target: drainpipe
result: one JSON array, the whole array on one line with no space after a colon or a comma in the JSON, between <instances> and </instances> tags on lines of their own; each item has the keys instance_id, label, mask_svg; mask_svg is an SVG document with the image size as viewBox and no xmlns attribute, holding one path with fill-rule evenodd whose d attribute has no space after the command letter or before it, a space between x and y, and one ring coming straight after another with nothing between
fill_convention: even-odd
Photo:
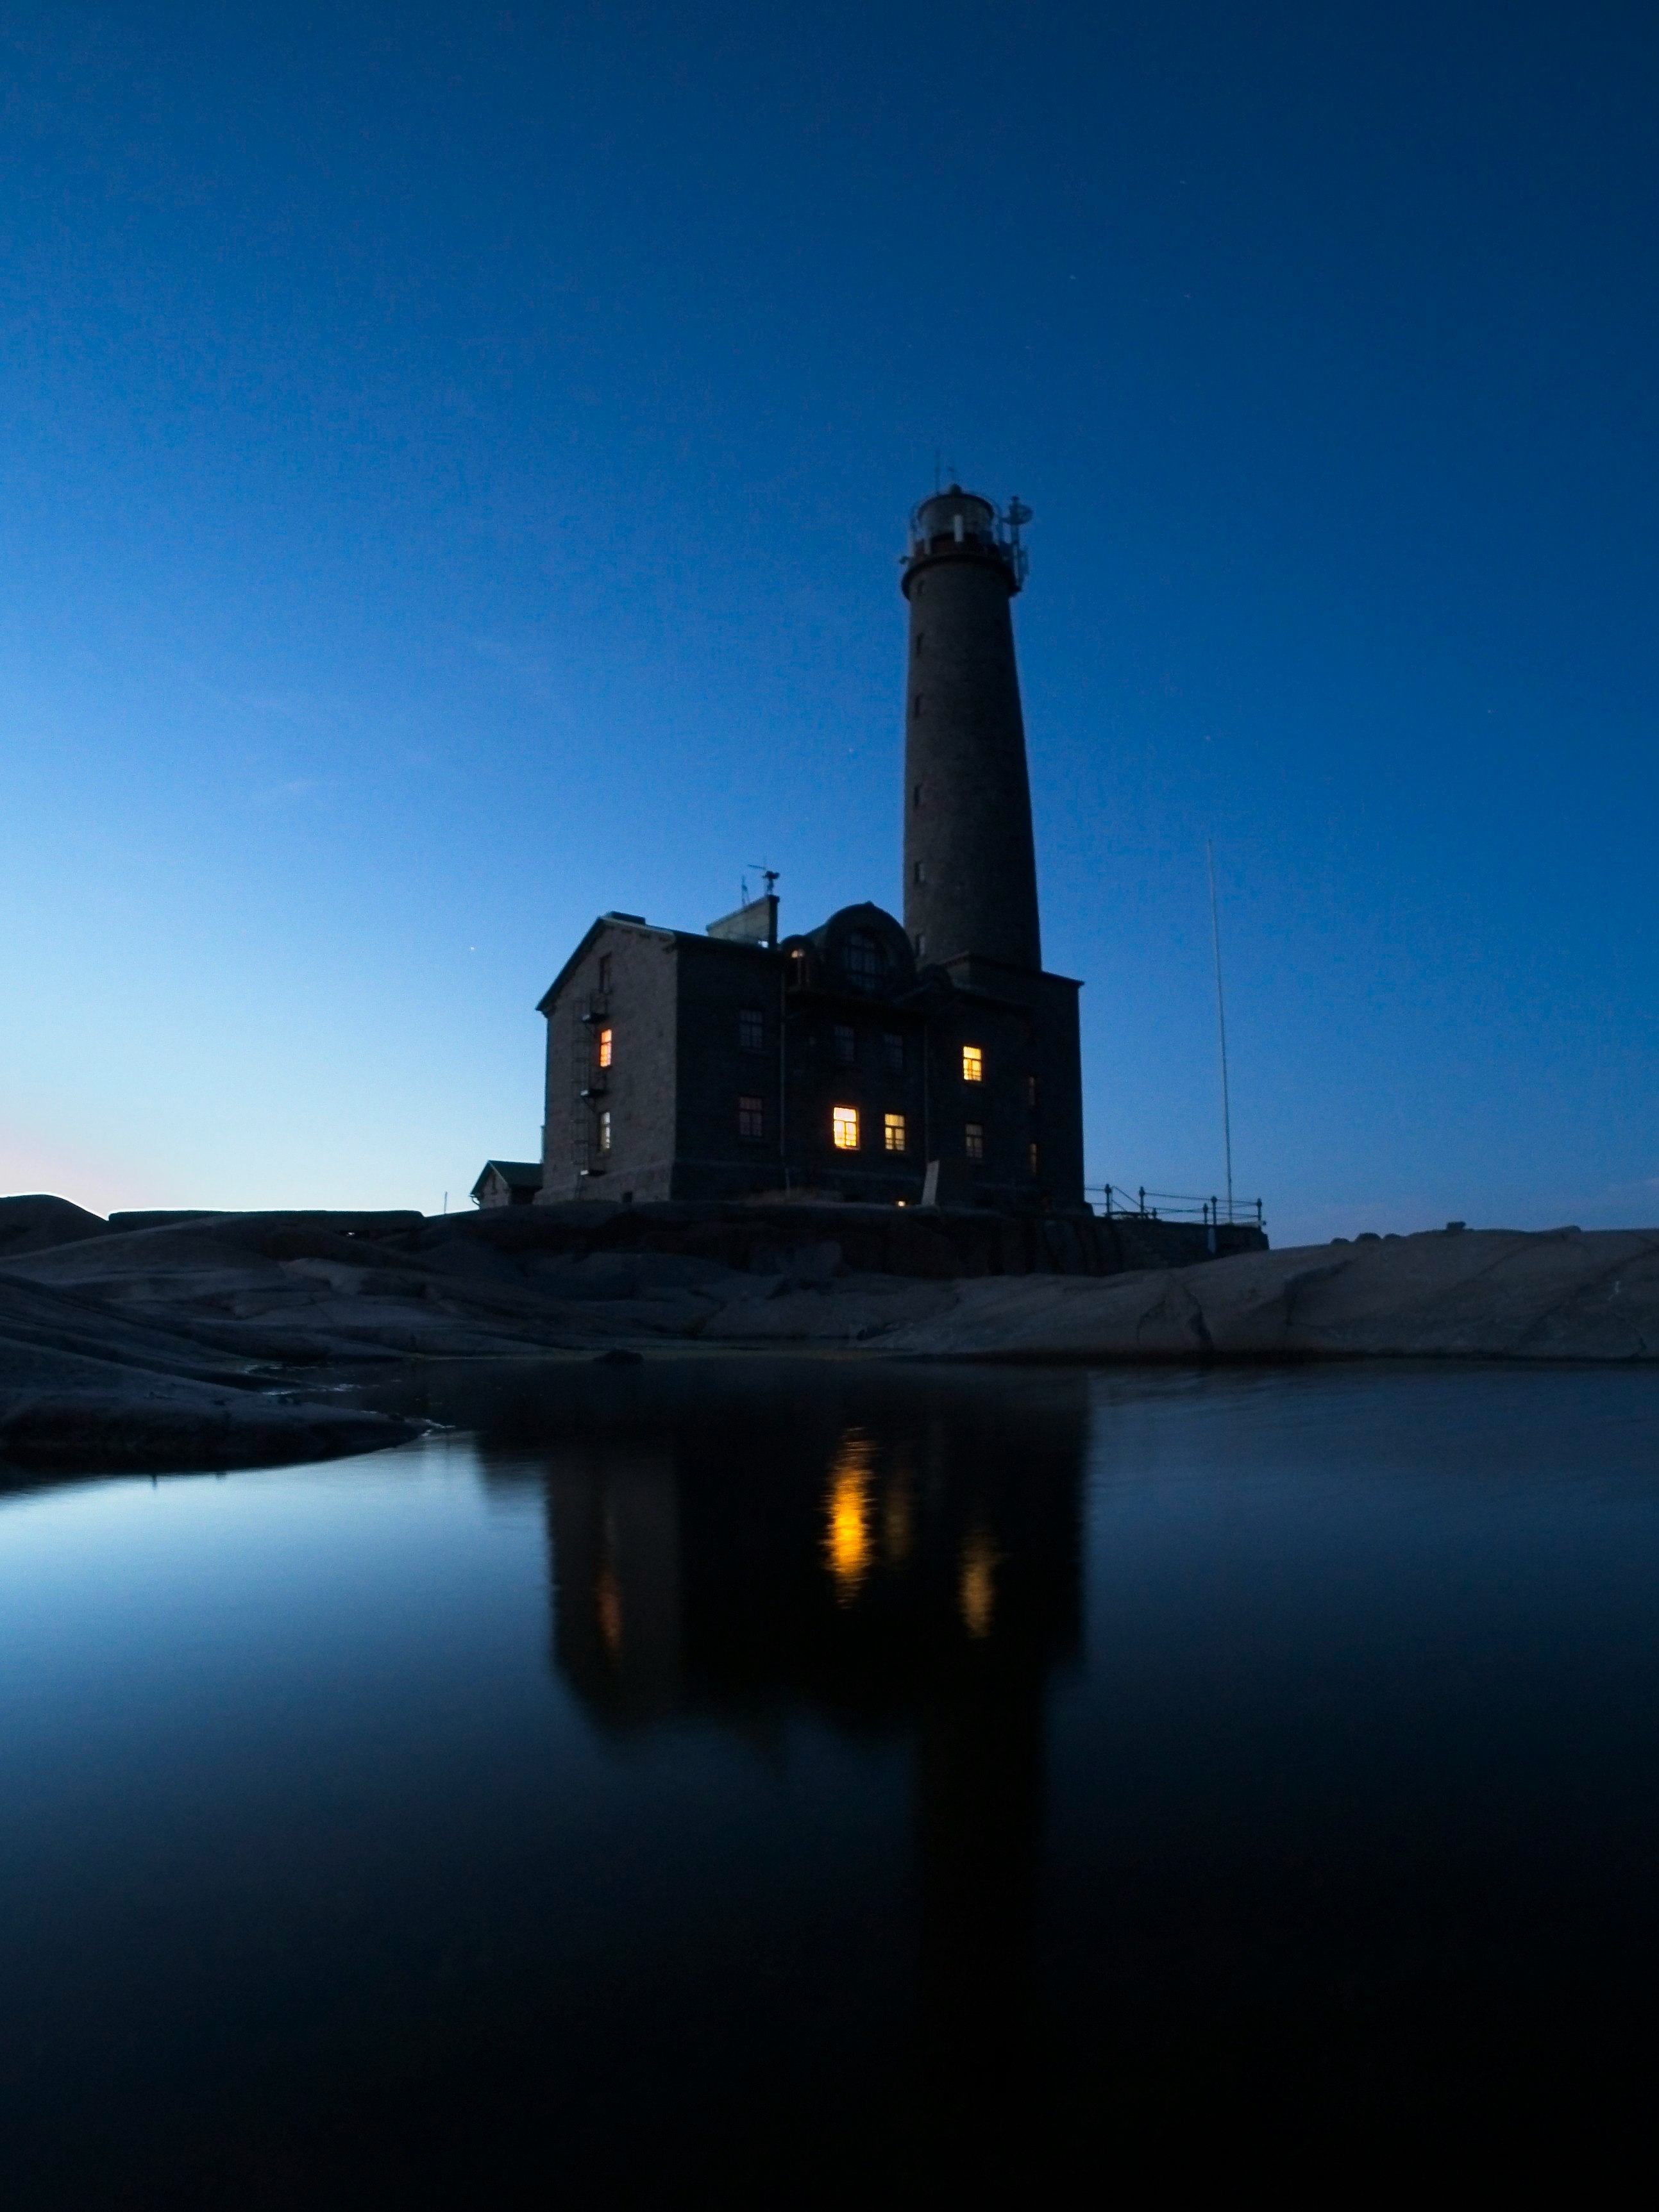
<instances>
[{"instance_id":1,"label":"drainpipe","mask_svg":"<svg viewBox=\"0 0 1659 2212\"><path fill-rule=\"evenodd\" d=\"M787 959L780 954L778 1044L779 1084L778 1121L780 1160L785 1193L789 1191L789 1170L787 1154Z\"/></svg>"}]
</instances>

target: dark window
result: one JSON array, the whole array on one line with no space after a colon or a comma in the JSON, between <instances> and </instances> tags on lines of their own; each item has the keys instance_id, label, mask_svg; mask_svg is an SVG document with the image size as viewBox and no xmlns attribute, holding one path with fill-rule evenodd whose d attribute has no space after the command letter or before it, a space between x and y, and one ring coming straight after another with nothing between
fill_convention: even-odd
<instances>
[{"instance_id":1,"label":"dark window","mask_svg":"<svg viewBox=\"0 0 1659 2212\"><path fill-rule=\"evenodd\" d=\"M599 963L599 975L598 988L602 992L608 992L611 988L612 964L611 956L607 953L600 957Z\"/></svg>"},{"instance_id":2,"label":"dark window","mask_svg":"<svg viewBox=\"0 0 1659 2212\"><path fill-rule=\"evenodd\" d=\"M982 1161L984 1158L984 1125L974 1122L965 1124L964 1142L965 1157L971 1161Z\"/></svg>"},{"instance_id":3,"label":"dark window","mask_svg":"<svg viewBox=\"0 0 1659 2212\"><path fill-rule=\"evenodd\" d=\"M908 1150L907 1125L905 1116L900 1114L888 1113L884 1117L884 1146L887 1152L902 1154Z\"/></svg>"},{"instance_id":4,"label":"dark window","mask_svg":"<svg viewBox=\"0 0 1659 2212\"><path fill-rule=\"evenodd\" d=\"M1039 1168L1039 1149L1037 1144L1034 1141L1028 1145L1028 1167L1030 1174L1034 1176L1037 1175Z\"/></svg>"},{"instance_id":5,"label":"dark window","mask_svg":"<svg viewBox=\"0 0 1659 2212\"><path fill-rule=\"evenodd\" d=\"M870 990L878 987L884 975L886 963L883 947L866 933L859 932L849 936L843 949L842 964L848 979L858 988Z\"/></svg>"},{"instance_id":6,"label":"dark window","mask_svg":"<svg viewBox=\"0 0 1659 2212\"><path fill-rule=\"evenodd\" d=\"M888 1032L883 1036L883 1054L884 1067L889 1073L902 1074L905 1064L904 1038L902 1033Z\"/></svg>"},{"instance_id":7,"label":"dark window","mask_svg":"<svg viewBox=\"0 0 1659 2212\"><path fill-rule=\"evenodd\" d=\"M855 1064L857 1056L855 1030L850 1024L835 1024L832 1032L834 1058L838 1064L849 1066Z\"/></svg>"},{"instance_id":8,"label":"dark window","mask_svg":"<svg viewBox=\"0 0 1659 2212\"><path fill-rule=\"evenodd\" d=\"M926 880L924 863L919 860L914 864L914 881L917 886L924 885Z\"/></svg>"},{"instance_id":9,"label":"dark window","mask_svg":"<svg viewBox=\"0 0 1659 2212\"><path fill-rule=\"evenodd\" d=\"M919 783L913 787L913 809L920 810L922 801L922 786Z\"/></svg>"},{"instance_id":10,"label":"dark window","mask_svg":"<svg viewBox=\"0 0 1659 2212\"><path fill-rule=\"evenodd\" d=\"M923 708L923 695L918 694L914 697L913 707L913 718L918 719L921 718Z\"/></svg>"},{"instance_id":11,"label":"dark window","mask_svg":"<svg viewBox=\"0 0 1659 2212\"><path fill-rule=\"evenodd\" d=\"M1027 1095L1028 1107L1035 1109L1038 1103L1038 1082L1035 1073L1027 1077Z\"/></svg>"},{"instance_id":12,"label":"dark window","mask_svg":"<svg viewBox=\"0 0 1659 2212\"><path fill-rule=\"evenodd\" d=\"M741 1139L760 1139L765 1136L763 1103L760 1097L739 1096L738 1102L738 1133Z\"/></svg>"},{"instance_id":13,"label":"dark window","mask_svg":"<svg viewBox=\"0 0 1659 2212\"><path fill-rule=\"evenodd\" d=\"M738 1040L740 1050L757 1053L764 1048L764 1020L763 1010L757 1008L743 1008L738 1012Z\"/></svg>"},{"instance_id":14,"label":"dark window","mask_svg":"<svg viewBox=\"0 0 1659 2212\"><path fill-rule=\"evenodd\" d=\"M607 1109L599 1112L596 1121L596 1141L598 1152L601 1155L607 1155L611 1148L612 1129L612 1118L611 1111Z\"/></svg>"}]
</instances>

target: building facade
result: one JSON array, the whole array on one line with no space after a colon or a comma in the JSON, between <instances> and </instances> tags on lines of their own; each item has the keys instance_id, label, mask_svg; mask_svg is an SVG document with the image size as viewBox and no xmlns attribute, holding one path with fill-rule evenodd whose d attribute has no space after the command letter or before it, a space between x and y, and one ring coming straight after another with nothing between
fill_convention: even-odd
<instances>
[{"instance_id":1,"label":"building facade","mask_svg":"<svg viewBox=\"0 0 1659 2212\"><path fill-rule=\"evenodd\" d=\"M771 895L695 933L616 912L596 920L539 1004L548 1025L541 1202L723 1199L778 1193L890 1203L948 1202L1031 1212L1082 1209L1084 1174L1077 982L1042 969L1032 826L1011 610L1025 574L1018 501L1005 514L955 485L915 510L902 580L910 616L905 749L903 921L873 903L845 907L812 932L780 937Z\"/></svg>"}]
</instances>

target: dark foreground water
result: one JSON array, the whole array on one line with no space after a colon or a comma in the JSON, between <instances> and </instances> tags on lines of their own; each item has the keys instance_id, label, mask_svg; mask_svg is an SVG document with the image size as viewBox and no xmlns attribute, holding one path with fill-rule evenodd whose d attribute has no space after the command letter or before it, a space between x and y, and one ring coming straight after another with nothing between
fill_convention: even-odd
<instances>
[{"instance_id":1,"label":"dark foreground water","mask_svg":"<svg viewBox=\"0 0 1659 2212\"><path fill-rule=\"evenodd\" d=\"M1617 2157L1651 2135L1659 2004L1659 1375L1381 1370L1132 1379L812 1365L650 1365L438 1385L457 1433L371 1460L276 1473L93 1483L0 1498L0 2197L21 2205L604 2204L676 2200L1015 2202L1046 2189L1153 2202L1194 2163L1297 2174L1336 2203L1397 2155L1430 2172Z\"/></svg>"}]
</instances>

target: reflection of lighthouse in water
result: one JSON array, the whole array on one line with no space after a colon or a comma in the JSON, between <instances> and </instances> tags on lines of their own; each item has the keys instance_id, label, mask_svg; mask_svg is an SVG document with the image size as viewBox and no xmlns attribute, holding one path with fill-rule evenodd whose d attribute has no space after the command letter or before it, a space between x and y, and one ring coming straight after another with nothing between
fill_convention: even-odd
<instances>
[{"instance_id":1,"label":"reflection of lighthouse in water","mask_svg":"<svg viewBox=\"0 0 1659 2212\"><path fill-rule=\"evenodd\" d=\"M726 1418L645 1418L597 1454L580 1445L550 1453L546 1483L555 1595L554 1662L596 1719L623 1732L697 1711L744 1725L802 1705L842 1729L912 1738L922 2001L936 2045L975 2045L988 2063L1023 2011L1042 1800L1045 1686L1049 1674L1079 1644L1079 1487L1088 1419L1084 1382L1048 1376L1037 1390L943 1383L878 1402L790 1401L735 1435Z\"/></svg>"}]
</instances>

